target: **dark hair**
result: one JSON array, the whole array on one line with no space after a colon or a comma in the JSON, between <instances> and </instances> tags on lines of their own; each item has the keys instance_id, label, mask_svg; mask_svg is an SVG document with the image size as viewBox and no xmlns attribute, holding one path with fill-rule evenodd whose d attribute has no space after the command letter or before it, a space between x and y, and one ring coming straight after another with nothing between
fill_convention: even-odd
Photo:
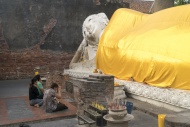
<instances>
[{"instance_id":1,"label":"dark hair","mask_svg":"<svg viewBox=\"0 0 190 127\"><path fill-rule=\"evenodd\" d=\"M58 85L55 83L54 82L51 86L52 89L57 88L58 88Z\"/></svg>"},{"instance_id":2,"label":"dark hair","mask_svg":"<svg viewBox=\"0 0 190 127\"><path fill-rule=\"evenodd\" d=\"M40 75L36 75L35 77L38 81L42 78L41 77Z\"/></svg>"},{"instance_id":3,"label":"dark hair","mask_svg":"<svg viewBox=\"0 0 190 127\"><path fill-rule=\"evenodd\" d=\"M38 79L34 77L31 81L30 87L32 87L35 83L37 80Z\"/></svg>"}]
</instances>

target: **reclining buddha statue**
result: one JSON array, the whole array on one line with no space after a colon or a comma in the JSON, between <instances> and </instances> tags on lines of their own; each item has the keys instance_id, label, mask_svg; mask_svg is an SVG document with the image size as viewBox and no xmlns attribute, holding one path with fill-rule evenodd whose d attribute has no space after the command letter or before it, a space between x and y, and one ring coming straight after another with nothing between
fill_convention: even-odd
<instances>
[{"instance_id":1,"label":"reclining buddha statue","mask_svg":"<svg viewBox=\"0 0 190 127\"><path fill-rule=\"evenodd\" d=\"M123 8L115 11L108 24L108 18L103 14L91 15L84 21L83 28L83 34L84 38L71 63L70 66L71 71L84 71L92 72L95 68L100 70L105 74L113 75L115 77L115 81L121 85L125 85L125 90L133 95L134 98L155 103L161 102L163 107L175 106L172 108L181 109L190 109L190 80L189 76L190 72L190 5L184 5L159 11L153 14L146 14L132 10ZM88 58L85 59L85 54L88 54ZM83 58L83 61L80 61L79 58ZM128 81L131 79L135 81Z\"/></svg>"},{"instance_id":2,"label":"reclining buddha statue","mask_svg":"<svg viewBox=\"0 0 190 127\"><path fill-rule=\"evenodd\" d=\"M82 70L85 71L92 71L95 67L95 58L98 45L99 41L99 39L101 36L103 32L103 31L107 25L109 20L108 20L107 16L103 13L98 13L100 14L95 14L91 15L85 19L84 23L83 24L82 31L84 39L83 40L73 58L69 66L72 70L73 69L80 71Z\"/></svg>"}]
</instances>

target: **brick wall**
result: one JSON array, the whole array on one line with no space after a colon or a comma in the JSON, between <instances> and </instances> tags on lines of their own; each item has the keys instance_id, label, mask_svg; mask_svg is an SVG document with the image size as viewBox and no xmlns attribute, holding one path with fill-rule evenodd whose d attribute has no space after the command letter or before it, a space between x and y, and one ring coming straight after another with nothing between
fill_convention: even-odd
<instances>
[{"instance_id":1,"label":"brick wall","mask_svg":"<svg viewBox=\"0 0 190 127\"><path fill-rule=\"evenodd\" d=\"M96 102L105 106L107 105L106 98L107 97L113 98L114 92L114 77L109 75L97 74L93 74L86 78L82 78L84 79L79 78L75 78L71 77L66 80L65 87L67 90L68 84L71 89L72 93L71 94L73 98L77 103L78 112L82 111L85 105L88 105L92 103L92 102Z\"/></svg>"},{"instance_id":2,"label":"brick wall","mask_svg":"<svg viewBox=\"0 0 190 127\"><path fill-rule=\"evenodd\" d=\"M124 1L129 3L129 8L135 10L145 13L153 13L151 12L153 11L149 12L153 3L153 1L149 1L135 0L126 0Z\"/></svg>"},{"instance_id":3,"label":"brick wall","mask_svg":"<svg viewBox=\"0 0 190 127\"><path fill-rule=\"evenodd\" d=\"M70 15L70 11L77 12L75 6L79 5L75 2L73 0L70 4L65 0L61 5L54 13L59 14L63 14L57 12L62 12L62 6L66 7L69 10L66 10L65 15L61 15L51 20L49 16L49 12L51 12L51 9L45 8L48 13L48 15L44 15L42 14L46 14L41 12L29 12L32 14L42 15L41 19L43 22L38 22L34 17L36 24L30 24L31 22L27 22L30 18L23 15L20 17L18 15L14 15L14 8L10 8L13 3L6 1L1 1L0 3L5 7L0 9L1 11L5 12L4 16L0 15L0 80L11 79L29 78L34 76L34 70L36 67L40 67L40 74L48 72L55 74L54 72L63 72L64 68L68 68L68 66L74 54L74 52L80 43L82 39L81 28L82 30L82 23L87 16L93 13L104 12L110 17L115 10L120 7L126 7L123 5L119 6L118 4L114 3L105 5L103 1L105 0L100 1L101 5L100 7L98 3L96 6L90 3L94 0L88 0L81 3L81 7L79 13L71 13L74 15ZM130 4L130 8L140 11L145 12L149 9L152 2L143 2L139 0L124 0L124 3L127 2ZM21 0L20 4L34 5L32 4L36 1L30 1L31 3L22 3L25 0ZM62 50L53 50L52 51L53 47L61 47ZM24 15L27 9L28 10L27 5L22 12ZM59 1L55 1L51 4L59 5ZM45 7L44 4L36 3L34 4ZM35 40L35 43L29 44L30 40ZM19 22L23 29L17 27ZM8 18L4 18L10 14L9 13L13 15ZM47 22L42 20L46 16ZM15 7L19 9L20 7L19 4ZM26 23L29 23L27 26L24 22L27 19ZM66 24L66 28L60 27L65 25ZM57 37L51 38L54 34ZM64 20L60 18L64 16ZM64 22L61 26L62 20ZM43 48L44 46L50 48ZM71 25L77 25L74 27ZM47 27L49 29L43 29ZM71 38L70 35L74 35ZM67 52L71 50L73 52ZM20 18L23 16L25 18ZM50 6L49 3L47 6ZM68 29L72 28L72 30ZM17 39L21 38L21 40ZM74 10L70 9L73 8ZM22 48L27 47L29 48ZM13 19L10 18L13 17ZM32 28L35 27L35 29Z\"/></svg>"},{"instance_id":4,"label":"brick wall","mask_svg":"<svg viewBox=\"0 0 190 127\"><path fill-rule=\"evenodd\" d=\"M74 54L75 53L69 53L50 51L46 50L46 51L41 50L23 49L25 50L15 51L9 51L9 50L2 52L0 52L0 80L5 79L16 79L33 77L35 71L33 70L37 67L40 67L39 73L42 74L49 72L52 73L58 71L59 71L63 72L64 68L68 68L68 66Z\"/></svg>"},{"instance_id":5,"label":"brick wall","mask_svg":"<svg viewBox=\"0 0 190 127\"><path fill-rule=\"evenodd\" d=\"M0 23L0 80L11 79L29 78L33 77L36 70L34 69L39 68L40 68L39 73L41 74L45 74L49 72L53 74L58 71L59 72L63 72L64 68L68 68L70 62L74 54L74 52L53 51L51 50L42 50L41 51L40 46L43 41L44 37L44 35L42 35L42 41L32 47L19 50L9 50L9 47L6 41L4 36L3 31L1 24L1 20Z\"/></svg>"},{"instance_id":6,"label":"brick wall","mask_svg":"<svg viewBox=\"0 0 190 127\"><path fill-rule=\"evenodd\" d=\"M63 89L65 89L65 81L67 80L68 76L67 74L63 74L63 73L62 69L61 71L54 71L53 73L49 73L45 76L46 78L46 88L48 88L53 84L51 83L56 83Z\"/></svg>"}]
</instances>

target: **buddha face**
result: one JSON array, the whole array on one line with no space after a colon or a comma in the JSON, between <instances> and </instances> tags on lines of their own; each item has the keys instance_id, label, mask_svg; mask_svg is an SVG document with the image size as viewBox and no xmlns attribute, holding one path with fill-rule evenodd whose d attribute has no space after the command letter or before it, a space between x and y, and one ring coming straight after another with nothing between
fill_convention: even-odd
<instances>
[{"instance_id":1,"label":"buddha face","mask_svg":"<svg viewBox=\"0 0 190 127\"><path fill-rule=\"evenodd\" d=\"M83 36L87 42L89 46L90 45L93 46L97 46L99 41L99 39L101 36L103 32L103 31L107 25L109 20L108 20L107 16L103 13L98 13L100 14L96 14L88 16L85 20L83 24Z\"/></svg>"}]
</instances>

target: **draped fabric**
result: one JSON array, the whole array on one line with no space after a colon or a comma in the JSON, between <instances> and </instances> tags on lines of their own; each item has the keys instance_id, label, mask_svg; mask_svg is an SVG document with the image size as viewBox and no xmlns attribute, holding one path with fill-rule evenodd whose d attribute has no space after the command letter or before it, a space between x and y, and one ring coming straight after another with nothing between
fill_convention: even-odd
<instances>
[{"instance_id":1,"label":"draped fabric","mask_svg":"<svg viewBox=\"0 0 190 127\"><path fill-rule=\"evenodd\" d=\"M113 15L108 25L104 31L100 39L97 52L96 59L96 67L106 74L110 74L115 76L116 78L124 80L128 80L131 78L138 82L143 82L153 86L162 87L168 87L180 89L190 90L190 5L185 5L167 9L157 12L153 14L146 14L138 12L133 10L127 9L122 8L117 10Z\"/></svg>"}]
</instances>

